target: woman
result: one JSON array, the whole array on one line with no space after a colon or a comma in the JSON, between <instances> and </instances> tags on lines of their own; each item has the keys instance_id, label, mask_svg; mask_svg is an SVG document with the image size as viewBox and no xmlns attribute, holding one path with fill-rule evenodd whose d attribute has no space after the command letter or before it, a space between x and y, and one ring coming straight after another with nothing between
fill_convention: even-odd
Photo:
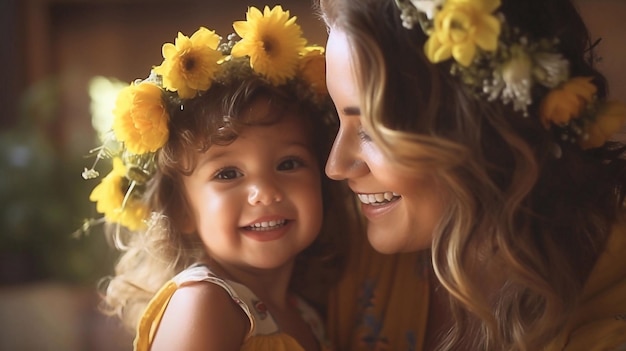
<instances>
[{"instance_id":1,"label":"woman","mask_svg":"<svg viewBox=\"0 0 626 351\"><path fill-rule=\"evenodd\" d=\"M593 67L593 47L583 21L569 0L321 0L319 6L330 32L327 47L327 84L342 123L325 170L332 179L346 180L359 199L367 225L367 241L380 255L363 246L357 246L352 268L333 297L330 312L330 332L340 350L611 350L626 346L626 226L623 207L626 179L623 145L609 140L626 119L626 106L606 99L606 80Z\"/></svg>"}]
</instances>

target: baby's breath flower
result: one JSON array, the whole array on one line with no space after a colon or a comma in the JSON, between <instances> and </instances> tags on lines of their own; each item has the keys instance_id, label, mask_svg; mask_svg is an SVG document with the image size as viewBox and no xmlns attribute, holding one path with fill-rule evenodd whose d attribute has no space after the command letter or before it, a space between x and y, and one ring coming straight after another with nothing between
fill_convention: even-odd
<instances>
[{"instance_id":1,"label":"baby's breath flower","mask_svg":"<svg viewBox=\"0 0 626 351\"><path fill-rule=\"evenodd\" d=\"M299 55L306 45L306 41L302 36L302 30L296 22L296 16L290 18L290 11L283 11L282 6L276 6L270 10L266 5L263 12L254 7L250 7L246 15L246 21L237 21L233 23L233 27L238 35L242 38L232 49L231 54L235 57L249 56L250 60L250 66L258 73L264 76L274 85L284 84L287 80L295 76L298 66Z\"/></svg>"},{"instance_id":2,"label":"baby's breath flower","mask_svg":"<svg viewBox=\"0 0 626 351\"><path fill-rule=\"evenodd\" d=\"M91 169L87 169L85 166L83 173L82 171L82 176L84 180L94 179L98 177L99 176L99 172L92 168Z\"/></svg>"}]
</instances>

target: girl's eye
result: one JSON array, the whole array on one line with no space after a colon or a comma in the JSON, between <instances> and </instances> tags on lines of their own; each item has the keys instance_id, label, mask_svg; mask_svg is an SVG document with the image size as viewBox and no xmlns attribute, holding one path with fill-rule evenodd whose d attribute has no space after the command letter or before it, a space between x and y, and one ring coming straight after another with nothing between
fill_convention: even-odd
<instances>
[{"instance_id":1,"label":"girl's eye","mask_svg":"<svg viewBox=\"0 0 626 351\"><path fill-rule=\"evenodd\" d=\"M214 179L221 180L231 180L239 177L242 176L242 173L235 169L229 168L224 169L220 170L215 174Z\"/></svg>"},{"instance_id":2,"label":"girl's eye","mask_svg":"<svg viewBox=\"0 0 626 351\"><path fill-rule=\"evenodd\" d=\"M282 162L278 165L278 170L292 170L301 167L304 163L297 159L289 159Z\"/></svg>"}]
</instances>

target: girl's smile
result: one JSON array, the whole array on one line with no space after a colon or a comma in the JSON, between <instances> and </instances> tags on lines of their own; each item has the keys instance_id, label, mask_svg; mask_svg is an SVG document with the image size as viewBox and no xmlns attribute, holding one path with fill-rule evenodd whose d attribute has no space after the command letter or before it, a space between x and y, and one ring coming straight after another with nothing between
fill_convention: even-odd
<instances>
[{"instance_id":1,"label":"girl's smile","mask_svg":"<svg viewBox=\"0 0 626 351\"><path fill-rule=\"evenodd\" d=\"M258 221L242 228L241 230L243 235L248 238L261 242L277 240L286 235L293 226L294 221L283 218L278 219Z\"/></svg>"}]
</instances>

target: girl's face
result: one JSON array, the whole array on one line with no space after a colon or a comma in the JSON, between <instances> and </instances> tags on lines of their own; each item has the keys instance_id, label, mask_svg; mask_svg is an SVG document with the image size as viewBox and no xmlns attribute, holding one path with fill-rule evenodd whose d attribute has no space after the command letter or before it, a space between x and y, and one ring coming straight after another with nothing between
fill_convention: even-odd
<instances>
[{"instance_id":1,"label":"girl's face","mask_svg":"<svg viewBox=\"0 0 626 351\"><path fill-rule=\"evenodd\" d=\"M384 253L409 252L429 248L432 241L433 230L440 218L445 204L442 187L426 169L416 169L408 172L387 157L368 136L370 128L361 114L360 101L360 89L351 64L356 61L350 51L349 44L343 31L332 29L329 36L326 54L328 89L337 109L340 120L340 128L326 166L326 172L329 177L336 180L346 179L352 191L356 193L361 203L362 211L368 221L368 238L372 246L378 251Z\"/></svg>"},{"instance_id":2,"label":"girl's face","mask_svg":"<svg viewBox=\"0 0 626 351\"><path fill-rule=\"evenodd\" d=\"M278 123L267 126L253 126L245 128L234 142L226 146L212 145L206 153L199 154L197 166L192 175L183 177L184 188L192 211L192 228L186 229L198 231L210 258L224 267L247 270L279 268L291 263L293 257L312 243L320 231L322 219L322 204L320 168L312 148L310 139L301 120L287 113ZM264 116L271 112L266 100L258 100L251 105L248 113Z\"/></svg>"}]
</instances>

